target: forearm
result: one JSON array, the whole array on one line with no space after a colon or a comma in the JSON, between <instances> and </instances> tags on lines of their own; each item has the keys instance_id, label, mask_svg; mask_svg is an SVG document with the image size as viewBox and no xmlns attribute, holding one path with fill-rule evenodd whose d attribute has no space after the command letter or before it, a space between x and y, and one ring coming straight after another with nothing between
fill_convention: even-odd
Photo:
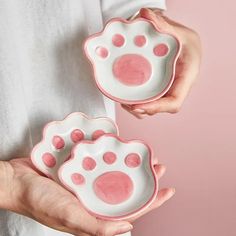
<instances>
[{"instance_id":1,"label":"forearm","mask_svg":"<svg viewBox=\"0 0 236 236\"><path fill-rule=\"evenodd\" d=\"M15 198L17 190L13 188L15 188L16 187L14 181L14 170L11 165L10 162L6 161L0 161L0 208L2 209L15 210L17 201Z\"/></svg>"}]
</instances>

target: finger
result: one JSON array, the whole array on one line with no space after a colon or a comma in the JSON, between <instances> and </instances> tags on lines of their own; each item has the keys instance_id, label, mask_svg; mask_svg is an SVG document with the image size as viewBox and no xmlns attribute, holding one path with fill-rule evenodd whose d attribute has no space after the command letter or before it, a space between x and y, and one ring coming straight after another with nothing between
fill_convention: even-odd
<instances>
[{"instance_id":1,"label":"finger","mask_svg":"<svg viewBox=\"0 0 236 236\"><path fill-rule=\"evenodd\" d=\"M132 111L132 108L131 110L130 106L122 104L121 105L123 109L124 109L134 116L139 119L142 119L146 117L148 115L144 114L140 114Z\"/></svg>"},{"instance_id":2,"label":"finger","mask_svg":"<svg viewBox=\"0 0 236 236\"><path fill-rule=\"evenodd\" d=\"M167 201L172 197L174 196L175 192L175 188L164 188L166 189L161 189L158 193L156 200L151 204L150 209L151 210L152 210L159 207Z\"/></svg>"},{"instance_id":3,"label":"finger","mask_svg":"<svg viewBox=\"0 0 236 236\"><path fill-rule=\"evenodd\" d=\"M133 112L133 107L134 105L121 104L122 107L126 110L130 112ZM140 110L139 113L140 114L144 113L144 111Z\"/></svg>"},{"instance_id":4,"label":"finger","mask_svg":"<svg viewBox=\"0 0 236 236\"><path fill-rule=\"evenodd\" d=\"M140 16L146 19L151 21L156 29L160 31L163 31L175 34L175 32L174 27L167 22L163 17L161 14L156 14L151 10L146 8L142 8L140 11Z\"/></svg>"},{"instance_id":5,"label":"finger","mask_svg":"<svg viewBox=\"0 0 236 236\"><path fill-rule=\"evenodd\" d=\"M86 210L81 207L79 207L79 203L77 203L76 206L72 204L73 205L68 206L67 209L68 214L63 216L65 225L68 229L72 229L73 231L72 233L79 235L83 233L83 234L94 235L102 235L111 236L119 234L122 234L130 231L133 227L129 222L123 221L116 222L110 221L101 220L96 218L89 214Z\"/></svg>"},{"instance_id":6,"label":"finger","mask_svg":"<svg viewBox=\"0 0 236 236\"><path fill-rule=\"evenodd\" d=\"M164 165L160 164L154 166L155 172L157 176L158 180L159 179L163 176L166 171L166 167Z\"/></svg>"},{"instance_id":7,"label":"finger","mask_svg":"<svg viewBox=\"0 0 236 236\"><path fill-rule=\"evenodd\" d=\"M90 227L86 231L85 229L86 233L82 232L77 234L80 236L95 235L100 235L113 236L126 233L132 230L133 228L133 227L130 223L123 221L117 222L105 221L97 219L96 227L93 226L95 225L88 225L90 224L86 225ZM81 231L81 229L78 230Z\"/></svg>"},{"instance_id":8,"label":"finger","mask_svg":"<svg viewBox=\"0 0 236 236\"><path fill-rule=\"evenodd\" d=\"M153 203L147 208L138 215L131 220L133 221L137 219L151 211L159 207L171 198L175 193L175 189L173 188L164 188L166 189L161 189L158 193L157 197Z\"/></svg>"},{"instance_id":9,"label":"finger","mask_svg":"<svg viewBox=\"0 0 236 236\"><path fill-rule=\"evenodd\" d=\"M125 221L115 222L108 221L98 220L98 225L100 225L100 227L99 227L94 235L100 235L113 236L121 234L123 234L132 230L133 228L133 226L129 223Z\"/></svg>"},{"instance_id":10,"label":"finger","mask_svg":"<svg viewBox=\"0 0 236 236\"><path fill-rule=\"evenodd\" d=\"M153 115L157 113L161 113L165 112L174 113L178 112L180 108L180 103L176 97L172 96L165 96L167 97L163 97L155 101L147 103L141 104L133 105L131 111L135 114L139 114L141 111L142 113L140 114L144 114Z\"/></svg>"},{"instance_id":11,"label":"finger","mask_svg":"<svg viewBox=\"0 0 236 236\"><path fill-rule=\"evenodd\" d=\"M159 158L155 157L153 159L153 164L155 167L158 163L158 159Z\"/></svg>"},{"instance_id":12,"label":"finger","mask_svg":"<svg viewBox=\"0 0 236 236\"><path fill-rule=\"evenodd\" d=\"M195 49L189 48L184 54L185 59L181 56L177 62L175 77L174 81L170 89L167 94L163 97L155 101L143 104L133 105L131 109L133 113L138 114L138 113L151 115L162 112L177 113L180 109L183 103L195 81L197 77L199 72L200 62L200 55Z\"/></svg>"},{"instance_id":13,"label":"finger","mask_svg":"<svg viewBox=\"0 0 236 236\"><path fill-rule=\"evenodd\" d=\"M76 234L75 236L92 236L90 234L82 233L78 233L80 234Z\"/></svg>"}]
</instances>

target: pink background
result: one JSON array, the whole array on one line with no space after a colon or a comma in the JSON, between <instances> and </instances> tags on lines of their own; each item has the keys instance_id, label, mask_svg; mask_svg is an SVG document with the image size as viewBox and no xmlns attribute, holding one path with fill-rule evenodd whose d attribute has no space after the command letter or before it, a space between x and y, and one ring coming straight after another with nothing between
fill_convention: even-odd
<instances>
[{"instance_id":1,"label":"pink background","mask_svg":"<svg viewBox=\"0 0 236 236\"><path fill-rule=\"evenodd\" d=\"M133 236L149 236L153 235L162 236L236 236L236 128L235 124L236 120L236 49L235 45L236 39L236 15L235 11L236 5L233 0L227 1L210 0L206 1L173 0L168 2L168 16L197 30L201 35L204 53L200 77L179 114L175 115L165 114L159 114L154 117L140 121L118 107L118 123L122 136L129 138L140 138L150 143L159 159L159 161L167 166L167 171L161 182L161 186L176 186L176 196L158 210L147 215L136 222Z\"/></svg>"}]
</instances>

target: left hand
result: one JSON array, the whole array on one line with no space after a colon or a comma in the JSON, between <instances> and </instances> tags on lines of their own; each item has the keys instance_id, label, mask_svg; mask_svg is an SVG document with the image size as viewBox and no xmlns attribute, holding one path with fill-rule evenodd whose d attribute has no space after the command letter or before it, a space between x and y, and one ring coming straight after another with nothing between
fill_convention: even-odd
<instances>
[{"instance_id":1,"label":"left hand","mask_svg":"<svg viewBox=\"0 0 236 236\"><path fill-rule=\"evenodd\" d=\"M156 198L151 205L142 212L139 214L133 217L128 219L128 221L132 223L133 222L141 217L154 210L158 208L168 200L174 196L175 192L175 188L164 188L159 190ZM164 165L160 164L155 164L154 167L156 175L159 181L164 174L165 174L166 168Z\"/></svg>"},{"instance_id":2,"label":"left hand","mask_svg":"<svg viewBox=\"0 0 236 236\"><path fill-rule=\"evenodd\" d=\"M142 104L132 105L122 104L123 108L138 118L143 118L148 115L153 115L162 112L173 113L177 113L180 109L193 84L197 77L199 72L200 63L201 55L201 45L199 36L196 32L170 19L163 15L162 15L161 11L155 11L148 9L144 8L140 10L140 16L149 20L153 22L156 27L162 31L170 33L174 35L178 38L182 45L182 49L176 65L176 71L174 81L169 91L162 97L154 101Z\"/></svg>"}]
</instances>

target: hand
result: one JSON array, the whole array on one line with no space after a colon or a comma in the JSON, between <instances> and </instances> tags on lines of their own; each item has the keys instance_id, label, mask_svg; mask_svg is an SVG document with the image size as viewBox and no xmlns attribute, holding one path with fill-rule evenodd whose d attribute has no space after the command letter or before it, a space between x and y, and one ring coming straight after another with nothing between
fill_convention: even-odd
<instances>
[{"instance_id":1,"label":"hand","mask_svg":"<svg viewBox=\"0 0 236 236\"><path fill-rule=\"evenodd\" d=\"M143 216L147 214L147 213L156 209L159 207L168 200L175 194L175 188L162 188L164 189L160 189L155 200L154 201L149 207L139 214L127 220L130 222L133 222ZM155 164L154 167L157 177L159 181L164 174L165 174L166 168L164 165L160 164Z\"/></svg>"},{"instance_id":2,"label":"hand","mask_svg":"<svg viewBox=\"0 0 236 236\"><path fill-rule=\"evenodd\" d=\"M0 186L2 191L4 188L5 197L3 197L2 192L0 195L1 207L29 217L39 222L52 228L79 236L93 235L110 236L124 233L132 229L132 225L127 221L122 221L116 222L100 220L90 215L82 206L78 199L74 195L52 180L41 175L33 166L29 158L20 158L5 162L1 162L1 181ZM145 211L147 212L159 206L173 195L173 190L171 189L160 190L158 199ZM163 175L165 168L160 165L156 165L156 172L159 177ZM137 217L130 219L130 221L134 221ZM4 203L4 207L2 199L7 199Z\"/></svg>"},{"instance_id":3,"label":"hand","mask_svg":"<svg viewBox=\"0 0 236 236\"><path fill-rule=\"evenodd\" d=\"M110 222L97 219L89 214L74 195L52 180L41 175L37 171L32 164L29 158L19 158L6 162L0 162L5 164L4 171L4 178L2 178L2 172L0 179L4 179L5 187L1 181L0 188L8 191L5 198L0 199L11 199L1 208L5 208L29 217L45 225L60 231L63 231L78 236L94 235L109 236L124 233L132 229L132 225L127 222Z\"/></svg>"},{"instance_id":4,"label":"hand","mask_svg":"<svg viewBox=\"0 0 236 236\"><path fill-rule=\"evenodd\" d=\"M148 115L153 115L160 112L177 113L180 109L193 84L197 77L199 72L201 53L200 39L196 32L170 19L163 15L161 11L153 11L145 8L140 10L140 16L149 20L152 21L155 26L162 31L170 33L174 35L178 38L182 45L182 49L179 57L177 61L174 82L171 87L169 91L161 98L157 100L143 104L131 105L122 104L123 108L138 118L143 118Z\"/></svg>"}]
</instances>

